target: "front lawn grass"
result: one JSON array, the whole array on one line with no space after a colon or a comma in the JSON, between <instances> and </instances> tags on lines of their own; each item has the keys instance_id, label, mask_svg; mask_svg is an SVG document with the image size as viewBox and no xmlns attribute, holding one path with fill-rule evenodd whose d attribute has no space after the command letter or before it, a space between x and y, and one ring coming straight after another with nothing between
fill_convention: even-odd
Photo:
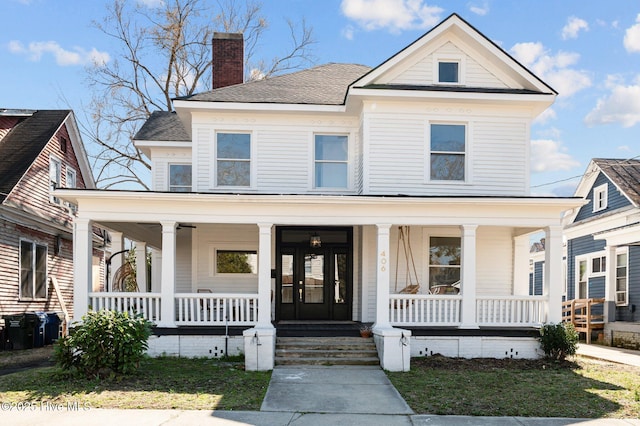
<instances>
[{"instance_id":1,"label":"front lawn grass","mask_svg":"<svg viewBox=\"0 0 640 426\"><path fill-rule=\"evenodd\" d=\"M67 404L76 403L94 408L119 408L236 410L259 410L270 380L271 372L247 372L243 370L243 363L232 363L211 359L166 358L147 358L142 361L139 369L133 376L102 379L89 379L78 377L71 377L55 367L35 368L11 374L0 376L0 402L45 402Z\"/></svg>"},{"instance_id":2,"label":"front lawn grass","mask_svg":"<svg viewBox=\"0 0 640 426\"><path fill-rule=\"evenodd\" d=\"M490 416L555 417L584 418L640 418L640 368L577 357L573 362L553 362L541 360L487 359L456 359L434 356L426 358L412 358L411 371L407 373L387 373L391 381L412 409L419 414Z\"/></svg>"}]
</instances>

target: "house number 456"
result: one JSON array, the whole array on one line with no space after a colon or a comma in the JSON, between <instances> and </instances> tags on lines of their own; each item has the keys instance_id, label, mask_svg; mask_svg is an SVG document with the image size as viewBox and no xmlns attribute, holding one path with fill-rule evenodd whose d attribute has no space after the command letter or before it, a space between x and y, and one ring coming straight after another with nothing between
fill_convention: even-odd
<instances>
[{"instance_id":1,"label":"house number 456","mask_svg":"<svg viewBox=\"0 0 640 426\"><path fill-rule=\"evenodd\" d=\"M386 270L387 259L386 255L387 256L385 251L382 251L380 254L379 265L380 263L380 270L381 272L385 272Z\"/></svg>"}]
</instances>

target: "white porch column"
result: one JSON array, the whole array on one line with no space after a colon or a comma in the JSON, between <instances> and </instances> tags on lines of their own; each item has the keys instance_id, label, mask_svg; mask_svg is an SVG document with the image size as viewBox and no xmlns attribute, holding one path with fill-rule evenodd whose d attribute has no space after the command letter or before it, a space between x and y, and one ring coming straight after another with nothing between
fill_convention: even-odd
<instances>
[{"instance_id":1,"label":"white porch column","mask_svg":"<svg viewBox=\"0 0 640 426\"><path fill-rule=\"evenodd\" d=\"M476 317L476 235L477 225L461 225L462 234L461 243L461 292L462 296L461 317L461 323L460 328L472 329L479 328Z\"/></svg>"},{"instance_id":2,"label":"white porch column","mask_svg":"<svg viewBox=\"0 0 640 426\"><path fill-rule=\"evenodd\" d=\"M87 313L89 301L89 289L92 288L92 221L82 218L77 218L74 220L73 247L74 296L73 301L74 316L73 321L80 321L82 317ZM71 318L66 318L67 322Z\"/></svg>"},{"instance_id":3,"label":"white porch column","mask_svg":"<svg viewBox=\"0 0 640 426\"><path fill-rule=\"evenodd\" d=\"M616 267L617 263L616 250L616 246L610 245L606 246L607 254L607 270L605 282L605 291L604 316L605 323L611 322L615 322L616 318Z\"/></svg>"},{"instance_id":4,"label":"white porch column","mask_svg":"<svg viewBox=\"0 0 640 426\"><path fill-rule=\"evenodd\" d=\"M146 243L138 241L135 243L136 261L136 274L137 284L140 292L147 292L147 270L146 259L147 255L146 250Z\"/></svg>"},{"instance_id":5,"label":"white porch column","mask_svg":"<svg viewBox=\"0 0 640 426\"><path fill-rule=\"evenodd\" d=\"M175 327L175 300L176 246L176 230L177 222L171 221L161 221L162 229L162 264L161 287L161 318L158 324L161 327Z\"/></svg>"},{"instance_id":6,"label":"white porch column","mask_svg":"<svg viewBox=\"0 0 640 426\"><path fill-rule=\"evenodd\" d=\"M392 328L389 321L390 267L389 261L390 241L390 230L391 224L377 224L377 266L376 281L377 285L376 298L376 319L373 329L388 329Z\"/></svg>"},{"instance_id":7,"label":"white porch column","mask_svg":"<svg viewBox=\"0 0 640 426\"><path fill-rule=\"evenodd\" d=\"M271 232L273 224L269 223L258 223L259 231L258 273L258 322L255 328L274 328L271 322L271 240Z\"/></svg>"},{"instance_id":8,"label":"white porch column","mask_svg":"<svg viewBox=\"0 0 640 426\"><path fill-rule=\"evenodd\" d=\"M548 300L546 307L546 322L551 323L558 323L562 321L562 291L563 287L562 264L563 249L562 240L562 226L558 225L555 225L545 228L545 267L544 272L543 295L547 296Z\"/></svg>"},{"instance_id":9,"label":"white porch column","mask_svg":"<svg viewBox=\"0 0 640 426\"><path fill-rule=\"evenodd\" d=\"M529 244L529 235L521 235L514 237L514 253L513 276L514 289L513 291L514 295L529 295L529 253L530 249Z\"/></svg>"},{"instance_id":10,"label":"white porch column","mask_svg":"<svg viewBox=\"0 0 640 426\"><path fill-rule=\"evenodd\" d=\"M123 233L119 232L110 232L111 240L111 258L109 268L109 281L108 290L113 291L114 276L123 264L123 254L121 253L114 256L114 254L119 252L124 249L124 242Z\"/></svg>"}]
</instances>

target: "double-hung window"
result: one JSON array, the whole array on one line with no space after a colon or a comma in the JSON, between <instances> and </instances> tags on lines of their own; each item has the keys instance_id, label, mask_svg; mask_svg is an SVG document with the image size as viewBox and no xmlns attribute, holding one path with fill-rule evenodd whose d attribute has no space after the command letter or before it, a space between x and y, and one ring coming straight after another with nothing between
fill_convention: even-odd
<instances>
[{"instance_id":1,"label":"double-hung window","mask_svg":"<svg viewBox=\"0 0 640 426\"><path fill-rule=\"evenodd\" d=\"M20 240L20 300L42 299L46 299L47 295L47 246L39 244L26 240Z\"/></svg>"},{"instance_id":2,"label":"double-hung window","mask_svg":"<svg viewBox=\"0 0 640 426\"><path fill-rule=\"evenodd\" d=\"M588 281L587 260L579 260L577 267L577 280L576 299L584 299L588 298Z\"/></svg>"},{"instance_id":3,"label":"double-hung window","mask_svg":"<svg viewBox=\"0 0 640 426\"><path fill-rule=\"evenodd\" d=\"M77 187L76 178L76 171L67 166L66 169L66 188L75 188ZM77 210L77 206L74 204L69 202L65 202L65 204L74 214Z\"/></svg>"},{"instance_id":4,"label":"double-hung window","mask_svg":"<svg viewBox=\"0 0 640 426\"><path fill-rule=\"evenodd\" d=\"M61 168L62 170L61 160L51 157L49 164L50 189L52 191L56 189L61 187ZM54 203L59 204L60 200L52 195L50 197L50 201Z\"/></svg>"},{"instance_id":5,"label":"double-hung window","mask_svg":"<svg viewBox=\"0 0 640 426\"><path fill-rule=\"evenodd\" d=\"M430 129L429 163L430 175L430 180L439 181L465 181L466 157L466 126L458 124L431 124Z\"/></svg>"},{"instance_id":6,"label":"double-hung window","mask_svg":"<svg viewBox=\"0 0 640 426\"><path fill-rule=\"evenodd\" d=\"M187 164L169 164L169 192L190 192L192 187L192 166Z\"/></svg>"},{"instance_id":7,"label":"double-hung window","mask_svg":"<svg viewBox=\"0 0 640 426\"><path fill-rule=\"evenodd\" d=\"M616 293L615 297L616 305L621 306L628 306L628 254L625 250L625 252L616 254Z\"/></svg>"},{"instance_id":8,"label":"double-hung window","mask_svg":"<svg viewBox=\"0 0 640 426\"><path fill-rule=\"evenodd\" d=\"M315 176L315 188L327 188L344 189L348 187L348 135L319 135L315 135L314 144Z\"/></svg>"},{"instance_id":9,"label":"double-hung window","mask_svg":"<svg viewBox=\"0 0 640 426\"><path fill-rule=\"evenodd\" d=\"M429 291L434 294L458 293L460 287L461 261L461 237L447 237L433 236L429 238Z\"/></svg>"},{"instance_id":10,"label":"double-hung window","mask_svg":"<svg viewBox=\"0 0 640 426\"><path fill-rule=\"evenodd\" d=\"M248 133L224 133L220 132L216 134L216 185L220 187L251 187L251 135Z\"/></svg>"},{"instance_id":11,"label":"double-hung window","mask_svg":"<svg viewBox=\"0 0 640 426\"><path fill-rule=\"evenodd\" d=\"M593 189L593 212L597 212L603 210L607 208L607 184L603 184L598 186Z\"/></svg>"}]
</instances>

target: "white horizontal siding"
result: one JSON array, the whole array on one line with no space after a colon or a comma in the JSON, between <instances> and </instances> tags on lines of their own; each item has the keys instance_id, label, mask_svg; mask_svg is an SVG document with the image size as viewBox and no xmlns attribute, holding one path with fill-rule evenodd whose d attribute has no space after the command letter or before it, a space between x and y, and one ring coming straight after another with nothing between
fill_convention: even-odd
<instances>
[{"instance_id":1,"label":"white horizontal siding","mask_svg":"<svg viewBox=\"0 0 640 426\"><path fill-rule=\"evenodd\" d=\"M169 164L191 164L192 162L191 149L185 148L176 148L174 149L158 149L154 150L152 160L153 165L152 170L152 189L158 191L169 191Z\"/></svg>"},{"instance_id":2,"label":"white horizontal siding","mask_svg":"<svg viewBox=\"0 0 640 426\"><path fill-rule=\"evenodd\" d=\"M309 174L311 165L310 152L310 144L311 132L298 129L283 129L281 130L261 130L255 133L257 140L257 170L258 186L261 191L280 193L295 193L306 192L309 187Z\"/></svg>"},{"instance_id":3,"label":"white horizontal siding","mask_svg":"<svg viewBox=\"0 0 640 426\"><path fill-rule=\"evenodd\" d=\"M192 291L192 229L188 228L185 228L177 231L176 248L176 283L175 281L176 292L191 292Z\"/></svg>"},{"instance_id":4,"label":"white horizontal siding","mask_svg":"<svg viewBox=\"0 0 640 426\"><path fill-rule=\"evenodd\" d=\"M214 157L213 155L214 133L212 128L203 126L198 126L194 128L195 157L196 165L193 171L194 175L193 183L195 192L205 192L210 190L211 186L212 169Z\"/></svg>"},{"instance_id":5,"label":"white horizontal siding","mask_svg":"<svg viewBox=\"0 0 640 426\"><path fill-rule=\"evenodd\" d=\"M493 227L478 227L476 235L477 242L476 247L477 258L476 261L477 280L476 284L477 288L477 295L508 295L512 294L513 261L513 239L511 233L511 228Z\"/></svg>"}]
</instances>

